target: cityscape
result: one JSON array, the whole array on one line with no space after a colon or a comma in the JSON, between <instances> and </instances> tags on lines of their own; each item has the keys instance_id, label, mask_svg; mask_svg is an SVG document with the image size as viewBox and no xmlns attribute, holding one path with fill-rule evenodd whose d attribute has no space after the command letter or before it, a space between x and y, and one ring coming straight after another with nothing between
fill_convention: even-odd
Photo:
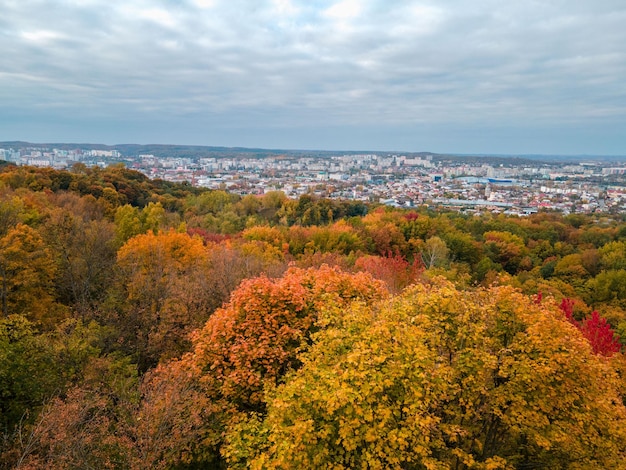
<instances>
[{"instance_id":1,"label":"cityscape","mask_svg":"<svg viewBox=\"0 0 626 470\"><path fill-rule=\"evenodd\" d=\"M186 182L194 186L225 190L242 195L281 191L293 199L307 193L321 197L375 202L397 207L433 206L478 214L485 212L512 214L523 216L542 210L554 210L563 213L595 213L626 214L626 162L595 159L546 160L523 158L447 156L423 152L418 154L279 151L261 151L249 149L227 149L187 152L191 156L180 156L180 148L168 155L167 146L161 146L156 153L141 153L141 145L126 153L117 149L103 149L85 145L75 147L65 144L60 148L34 144L13 145L0 143L0 158L13 164L68 169L77 164L104 167L113 164L122 164L151 178L177 182Z\"/></svg>"}]
</instances>

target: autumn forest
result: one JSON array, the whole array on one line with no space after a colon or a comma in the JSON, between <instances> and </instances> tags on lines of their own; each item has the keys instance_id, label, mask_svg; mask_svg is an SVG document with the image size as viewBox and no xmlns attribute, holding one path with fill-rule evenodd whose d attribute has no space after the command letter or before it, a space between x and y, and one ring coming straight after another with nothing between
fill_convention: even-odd
<instances>
[{"instance_id":1,"label":"autumn forest","mask_svg":"<svg viewBox=\"0 0 626 470\"><path fill-rule=\"evenodd\" d=\"M68 171L4 165L0 171L0 469L371 469L440 470L624 469L626 457L626 217L540 212L527 217L467 214L424 207L405 209L305 195L291 200L279 191L243 196L145 177L120 165L101 168L77 164Z\"/></svg>"}]
</instances>

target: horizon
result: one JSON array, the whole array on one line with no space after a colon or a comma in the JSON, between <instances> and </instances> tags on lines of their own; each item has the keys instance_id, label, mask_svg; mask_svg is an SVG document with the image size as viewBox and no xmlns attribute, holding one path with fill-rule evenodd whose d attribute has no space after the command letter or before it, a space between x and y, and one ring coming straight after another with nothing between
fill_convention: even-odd
<instances>
[{"instance_id":1,"label":"horizon","mask_svg":"<svg viewBox=\"0 0 626 470\"><path fill-rule=\"evenodd\" d=\"M533 159L542 157L582 159L587 158L591 159L598 158L617 159L617 161L626 160L626 154L565 154L543 153L496 153L474 152L470 153L456 152L432 152L428 150L411 150L385 149L381 150L371 149L331 149L309 148L276 148L212 145L152 143L143 144L129 142L125 143L109 144L98 142L37 142L18 140L0 141L0 147L10 147L12 143L27 146L47 146L52 149L56 146L95 147L101 147L116 148L128 146L147 147L183 147L228 150L282 152L290 152L297 153L301 152L340 153L359 153L416 154L430 154L437 157L491 157Z\"/></svg>"}]
</instances>

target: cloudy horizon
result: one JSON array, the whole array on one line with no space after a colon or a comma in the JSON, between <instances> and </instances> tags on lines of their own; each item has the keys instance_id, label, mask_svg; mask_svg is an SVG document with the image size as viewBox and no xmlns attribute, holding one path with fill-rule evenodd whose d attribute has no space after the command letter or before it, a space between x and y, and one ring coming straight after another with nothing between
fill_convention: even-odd
<instances>
[{"instance_id":1,"label":"cloudy horizon","mask_svg":"<svg viewBox=\"0 0 626 470\"><path fill-rule=\"evenodd\" d=\"M626 6L618 0L501 2L496 0L402 1L382 0L304 1L288 0L260 1L188 0L174 3L156 0L130 0L126 2L1 0L0 43L3 59L0 68L0 141L181 144L296 149L354 149L481 153L626 155Z\"/></svg>"}]
</instances>

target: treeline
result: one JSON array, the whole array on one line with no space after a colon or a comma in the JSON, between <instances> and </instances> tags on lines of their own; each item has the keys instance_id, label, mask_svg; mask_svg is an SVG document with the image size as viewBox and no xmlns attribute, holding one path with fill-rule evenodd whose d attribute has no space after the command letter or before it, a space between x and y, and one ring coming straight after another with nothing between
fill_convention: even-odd
<instances>
[{"instance_id":1,"label":"treeline","mask_svg":"<svg viewBox=\"0 0 626 470\"><path fill-rule=\"evenodd\" d=\"M77 164L70 171L4 166L0 173L0 418L3 468L327 468L526 468L530 465L614 468L626 449L625 377L619 337L626 338L626 221L599 215L562 215L545 211L526 218L492 215L479 217L424 208L405 210L305 195L294 201L280 192L246 197L150 179L125 167L90 168Z\"/></svg>"}]
</instances>

